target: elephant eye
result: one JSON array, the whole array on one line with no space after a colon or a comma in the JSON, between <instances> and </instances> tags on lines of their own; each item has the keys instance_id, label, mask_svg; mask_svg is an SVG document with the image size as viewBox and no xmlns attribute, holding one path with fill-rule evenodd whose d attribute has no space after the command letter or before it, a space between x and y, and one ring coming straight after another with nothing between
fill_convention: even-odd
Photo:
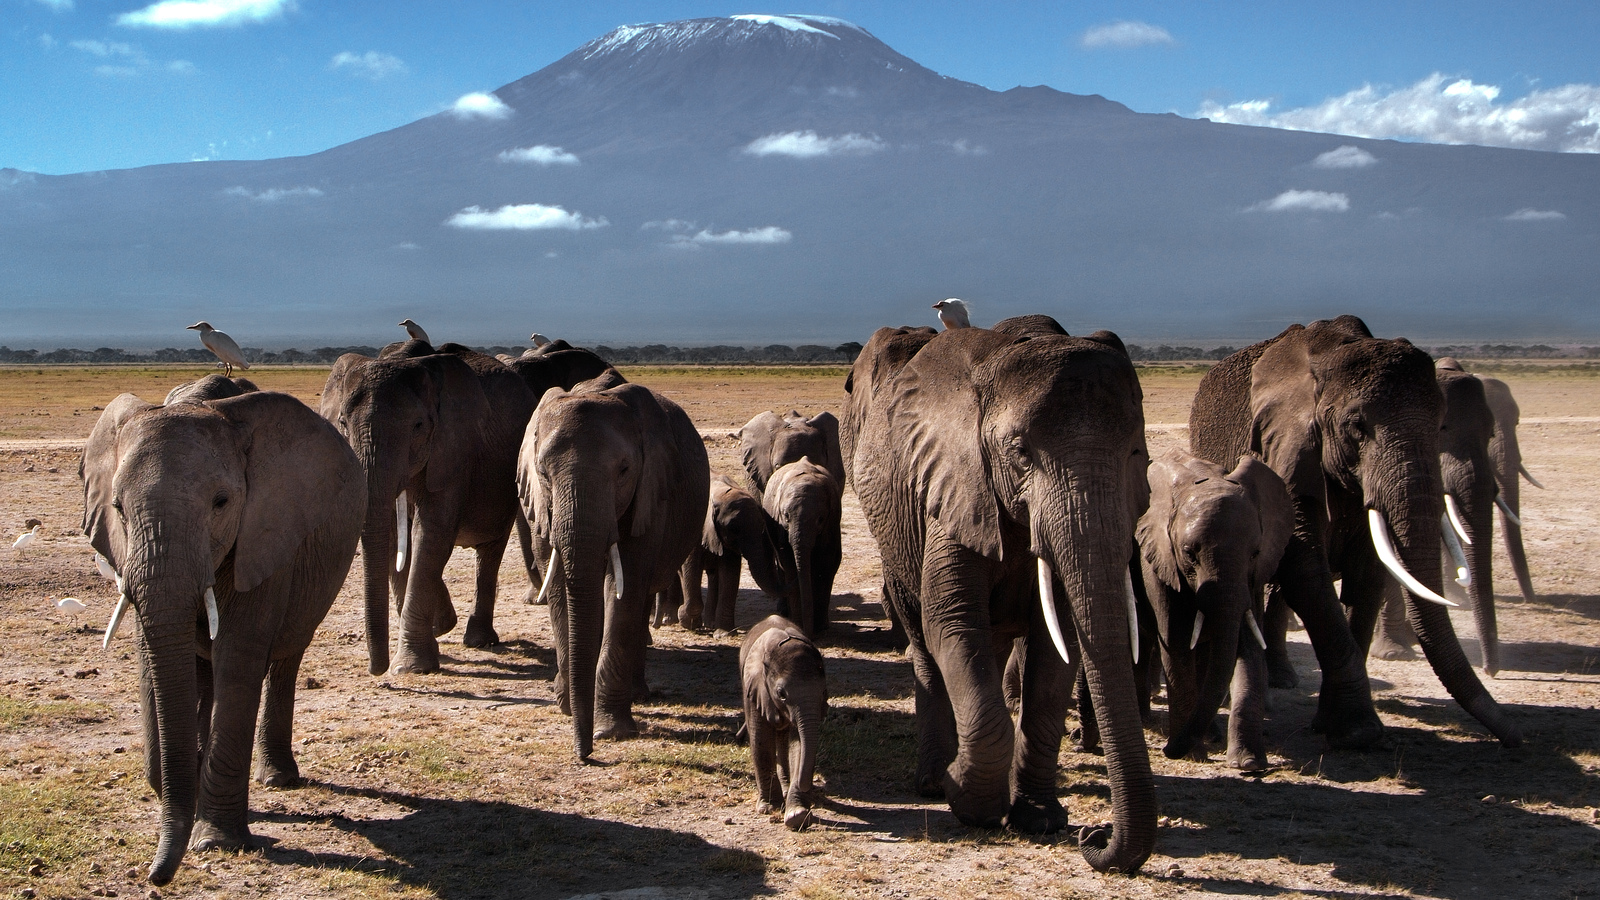
<instances>
[{"instance_id":1,"label":"elephant eye","mask_svg":"<svg viewBox=\"0 0 1600 900\"><path fill-rule=\"evenodd\" d=\"M122 502L119 498L113 500L111 505L114 510L119 516L119 517L124 515L124 510Z\"/></svg>"},{"instance_id":2,"label":"elephant eye","mask_svg":"<svg viewBox=\"0 0 1600 900\"><path fill-rule=\"evenodd\" d=\"M229 498L225 493L219 493L215 498L213 502L213 508L219 510L227 505Z\"/></svg>"}]
</instances>

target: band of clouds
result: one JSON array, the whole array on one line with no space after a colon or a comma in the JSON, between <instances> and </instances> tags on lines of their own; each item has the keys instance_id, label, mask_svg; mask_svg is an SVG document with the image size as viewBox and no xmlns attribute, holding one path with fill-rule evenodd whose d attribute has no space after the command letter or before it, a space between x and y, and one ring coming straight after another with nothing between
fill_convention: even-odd
<instances>
[{"instance_id":1,"label":"band of clouds","mask_svg":"<svg viewBox=\"0 0 1600 900\"><path fill-rule=\"evenodd\" d=\"M1244 212L1335 212L1342 213L1348 211L1350 204L1347 194L1310 190L1295 190L1291 189L1283 192L1269 200L1258 203L1246 208Z\"/></svg>"},{"instance_id":2,"label":"band of clouds","mask_svg":"<svg viewBox=\"0 0 1600 900\"><path fill-rule=\"evenodd\" d=\"M1365 150L1351 145L1345 145L1318 155L1312 162L1313 167L1323 169L1359 169L1375 165L1378 161L1377 157Z\"/></svg>"},{"instance_id":3,"label":"band of clouds","mask_svg":"<svg viewBox=\"0 0 1600 900\"><path fill-rule=\"evenodd\" d=\"M443 223L452 227L471 230L588 230L606 227L609 223L604 217L589 219L576 212L570 212L561 207L538 204L504 205L492 211L476 206L467 207L454 214Z\"/></svg>"},{"instance_id":4,"label":"band of clouds","mask_svg":"<svg viewBox=\"0 0 1600 900\"><path fill-rule=\"evenodd\" d=\"M1225 105L1206 103L1196 115L1218 122L1340 134L1363 137L1551 151L1600 153L1600 85L1572 84L1532 92L1518 99L1500 103L1501 88L1435 73L1408 87L1386 92L1370 84L1312 106L1273 113L1270 100L1251 100Z\"/></svg>"},{"instance_id":5,"label":"band of clouds","mask_svg":"<svg viewBox=\"0 0 1600 900\"><path fill-rule=\"evenodd\" d=\"M705 228L692 235L676 234L672 237L672 244L696 247L706 245L768 245L789 243L792 239L792 232L777 226L766 226L744 230L733 230L717 233Z\"/></svg>"},{"instance_id":6,"label":"band of clouds","mask_svg":"<svg viewBox=\"0 0 1600 900\"><path fill-rule=\"evenodd\" d=\"M329 65L330 70L349 69L353 75L375 81L395 75L405 75L409 70L405 63L397 57L376 51L369 51L363 54L358 54L344 50L333 57Z\"/></svg>"},{"instance_id":7,"label":"band of clouds","mask_svg":"<svg viewBox=\"0 0 1600 900\"><path fill-rule=\"evenodd\" d=\"M162 0L146 7L117 16L115 23L122 26L180 30L202 27L233 27L270 21L298 8L293 0Z\"/></svg>"},{"instance_id":8,"label":"band of clouds","mask_svg":"<svg viewBox=\"0 0 1600 900\"><path fill-rule=\"evenodd\" d=\"M451 106L448 112L460 119L505 119L513 113L513 109L492 93L482 92L473 92L461 96Z\"/></svg>"},{"instance_id":9,"label":"band of clouds","mask_svg":"<svg viewBox=\"0 0 1600 900\"><path fill-rule=\"evenodd\" d=\"M1131 49L1148 46L1172 45L1177 42L1166 29L1140 21L1121 20L1088 28L1080 37L1080 46L1086 49Z\"/></svg>"},{"instance_id":10,"label":"band of clouds","mask_svg":"<svg viewBox=\"0 0 1600 900\"><path fill-rule=\"evenodd\" d=\"M224 190L223 193L228 196L241 198L260 203L275 203L286 199L322 197L324 193L320 188L305 186L286 188L271 188L257 192L242 186L234 186Z\"/></svg>"},{"instance_id":11,"label":"band of clouds","mask_svg":"<svg viewBox=\"0 0 1600 900\"><path fill-rule=\"evenodd\" d=\"M151 69L156 65L139 47L121 42L93 40L75 40L68 43L70 48L104 61L93 69L95 74L106 77L133 77ZM186 74L194 71L194 65L187 60L174 60L159 65L166 71L179 74Z\"/></svg>"},{"instance_id":12,"label":"band of clouds","mask_svg":"<svg viewBox=\"0 0 1600 900\"><path fill-rule=\"evenodd\" d=\"M1568 217L1563 213L1555 210L1538 210L1531 208L1522 208L1504 217L1505 221L1514 222L1528 222L1561 221Z\"/></svg>"},{"instance_id":13,"label":"band of clouds","mask_svg":"<svg viewBox=\"0 0 1600 900\"><path fill-rule=\"evenodd\" d=\"M863 155L887 150L888 144L874 135L864 135L854 132L834 137L821 137L813 130L771 134L758 138L743 148L745 154L761 157L772 156L787 156L797 158L812 158L845 155Z\"/></svg>"},{"instance_id":14,"label":"band of clouds","mask_svg":"<svg viewBox=\"0 0 1600 900\"><path fill-rule=\"evenodd\" d=\"M547 167L553 165L580 165L579 157L557 146L545 145L530 146L503 151L496 156L500 162L534 164Z\"/></svg>"},{"instance_id":15,"label":"band of clouds","mask_svg":"<svg viewBox=\"0 0 1600 900\"><path fill-rule=\"evenodd\" d=\"M40 4L45 6L56 12L65 12L70 11L74 8L74 4L73 0L37 0Z\"/></svg>"}]
</instances>

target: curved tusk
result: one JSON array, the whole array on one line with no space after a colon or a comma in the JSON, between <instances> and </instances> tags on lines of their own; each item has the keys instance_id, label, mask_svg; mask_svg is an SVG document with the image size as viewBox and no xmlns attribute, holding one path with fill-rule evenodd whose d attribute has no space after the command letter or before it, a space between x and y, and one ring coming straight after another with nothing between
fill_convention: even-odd
<instances>
[{"instance_id":1,"label":"curved tusk","mask_svg":"<svg viewBox=\"0 0 1600 900\"><path fill-rule=\"evenodd\" d=\"M556 550L552 545L552 551L550 557L544 568L544 576L539 593L535 602L537 606L545 604L547 595L553 578L553 569L556 559Z\"/></svg>"},{"instance_id":2,"label":"curved tusk","mask_svg":"<svg viewBox=\"0 0 1600 900\"><path fill-rule=\"evenodd\" d=\"M1441 532L1444 544L1454 564L1456 571L1455 581L1459 586L1466 588L1471 586L1470 569L1462 546L1455 531L1447 520L1451 517L1447 515L1441 517ZM1445 498L1450 499L1448 493Z\"/></svg>"},{"instance_id":3,"label":"curved tusk","mask_svg":"<svg viewBox=\"0 0 1600 900\"><path fill-rule=\"evenodd\" d=\"M1510 523L1519 528L1523 527L1519 517L1510 509L1509 504L1505 501L1503 497L1497 496L1495 502Z\"/></svg>"},{"instance_id":4,"label":"curved tusk","mask_svg":"<svg viewBox=\"0 0 1600 900\"><path fill-rule=\"evenodd\" d=\"M610 554L614 580L615 594L618 600L622 599L624 591L623 569L618 545L614 544L610 548Z\"/></svg>"},{"instance_id":5,"label":"curved tusk","mask_svg":"<svg viewBox=\"0 0 1600 900\"><path fill-rule=\"evenodd\" d=\"M1189 648L1191 650L1195 649L1202 632L1204 620L1204 615L1203 611L1197 610L1194 622Z\"/></svg>"},{"instance_id":6,"label":"curved tusk","mask_svg":"<svg viewBox=\"0 0 1600 900\"><path fill-rule=\"evenodd\" d=\"M1053 572L1049 564L1041 557L1036 557L1041 607L1050 637L1063 661L1070 666L1072 661L1066 645L1056 607L1053 586Z\"/></svg>"},{"instance_id":7,"label":"curved tusk","mask_svg":"<svg viewBox=\"0 0 1600 900\"><path fill-rule=\"evenodd\" d=\"M1130 572L1125 569L1125 591L1130 634L1130 641L1133 661L1136 665L1139 661L1140 652L1139 647L1140 643L1139 636L1137 603Z\"/></svg>"},{"instance_id":8,"label":"curved tusk","mask_svg":"<svg viewBox=\"0 0 1600 900\"><path fill-rule=\"evenodd\" d=\"M1445 492L1444 499L1449 523L1464 545L1471 546L1473 542L1464 526L1457 504L1453 495Z\"/></svg>"},{"instance_id":9,"label":"curved tusk","mask_svg":"<svg viewBox=\"0 0 1600 900\"><path fill-rule=\"evenodd\" d=\"M395 502L396 517L397 547L395 566L396 572L404 571L406 564L406 558L410 537L409 530L410 518L407 492L402 491L398 496Z\"/></svg>"},{"instance_id":10,"label":"curved tusk","mask_svg":"<svg viewBox=\"0 0 1600 900\"><path fill-rule=\"evenodd\" d=\"M1399 558L1391 537L1387 523L1381 512L1375 509L1368 509L1369 527L1373 544L1379 559L1388 570L1400 581L1403 586L1419 599L1451 607L1459 605L1430 590L1407 571Z\"/></svg>"},{"instance_id":11,"label":"curved tusk","mask_svg":"<svg viewBox=\"0 0 1600 900\"><path fill-rule=\"evenodd\" d=\"M204 601L208 624L209 635L210 639L215 640L217 636L219 623L217 605L213 588L207 587L204 597Z\"/></svg>"},{"instance_id":12,"label":"curved tusk","mask_svg":"<svg viewBox=\"0 0 1600 900\"><path fill-rule=\"evenodd\" d=\"M1518 468L1521 475L1530 483L1537 488L1542 490L1546 487L1530 474L1529 471L1520 462Z\"/></svg>"},{"instance_id":13,"label":"curved tusk","mask_svg":"<svg viewBox=\"0 0 1600 900\"><path fill-rule=\"evenodd\" d=\"M1266 643L1259 624L1253 611L1247 611L1245 615L1246 621L1254 638L1262 650L1266 650Z\"/></svg>"},{"instance_id":14,"label":"curved tusk","mask_svg":"<svg viewBox=\"0 0 1600 900\"><path fill-rule=\"evenodd\" d=\"M111 640L117 631L124 616L130 604L126 593L121 593L112 614L105 633L102 644L102 649L108 649Z\"/></svg>"}]
</instances>

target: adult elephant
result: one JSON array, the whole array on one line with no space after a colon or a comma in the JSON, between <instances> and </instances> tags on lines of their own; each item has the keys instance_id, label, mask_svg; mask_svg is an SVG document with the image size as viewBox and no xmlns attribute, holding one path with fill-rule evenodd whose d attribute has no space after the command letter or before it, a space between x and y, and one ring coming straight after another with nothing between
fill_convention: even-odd
<instances>
[{"instance_id":1,"label":"adult elephant","mask_svg":"<svg viewBox=\"0 0 1600 900\"><path fill-rule=\"evenodd\" d=\"M778 467L772 474L763 497L763 508L775 525L774 536L788 588L778 614L793 621L812 639L830 629L832 586L842 559L841 521L842 511L842 489L838 480L825 468L805 457Z\"/></svg>"},{"instance_id":2,"label":"adult elephant","mask_svg":"<svg viewBox=\"0 0 1600 900\"><path fill-rule=\"evenodd\" d=\"M1103 710L1114 826L1080 836L1080 849L1096 870L1137 871L1152 850L1156 831L1154 787L1137 706L1129 651L1131 603L1128 581L1134 522L1145 509L1148 492L1141 388L1122 343L1107 332L1090 339L1067 337L1052 320L1053 329L958 329L936 334L880 328L861 352L846 383L850 404L845 417L856 489L882 556L887 599L907 632L915 677L919 744L917 784L924 793L942 792L960 821L985 828L1004 824L1023 832L1052 832L1066 826L1067 816L1057 797L1057 761L1073 680L1068 645L1078 645L1097 709ZM1023 655L1020 713L1013 724L1002 690L1002 669L1013 646Z\"/></svg>"},{"instance_id":3,"label":"adult elephant","mask_svg":"<svg viewBox=\"0 0 1600 900\"><path fill-rule=\"evenodd\" d=\"M676 584L680 567L700 539L710 478L705 444L688 416L674 402L642 386L626 383L614 371L565 391L547 391L528 426L521 447L517 476L522 503L539 549L551 551L544 588L548 595L558 661L557 693L563 709L573 716L575 750L580 760L588 760L596 737L622 739L639 733L631 709L636 684L642 684L650 605L656 593Z\"/></svg>"},{"instance_id":4,"label":"adult elephant","mask_svg":"<svg viewBox=\"0 0 1600 900\"><path fill-rule=\"evenodd\" d=\"M125 393L108 405L86 443L80 469L85 501L83 532L117 572L121 595L105 635L108 645L130 606L138 626L140 700L148 781L161 801L160 839L148 878L158 886L172 880L188 845L198 849L246 846L251 747L255 746L257 781L284 786L299 780L291 746L295 684L303 652L343 584L361 532L365 487L358 460L333 428L299 400L281 393L247 391L219 378L158 407ZM238 394L205 400L207 393Z\"/></svg>"},{"instance_id":5,"label":"adult elephant","mask_svg":"<svg viewBox=\"0 0 1600 900\"><path fill-rule=\"evenodd\" d=\"M780 564L773 523L758 500L723 474L711 477L709 499L699 547L693 549L680 570L683 599L682 623L691 630L704 626L724 635L732 633L736 626L735 608L742 558L760 589L769 594L782 597L787 590ZM668 610L658 608L655 625L667 624L672 618ZM706 583L703 601L701 591L702 575Z\"/></svg>"},{"instance_id":6,"label":"adult elephant","mask_svg":"<svg viewBox=\"0 0 1600 900\"><path fill-rule=\"evenodd\" d=\"M1442 498L1439 456L1442 400L1430 356L1403 339L1377 340L1358 317L1347 316L1289 329L1223 360L1202 379L1189 415L1192 451L1223 466L1254 450L1283 478L1295 503L1295 532L1272 582L1277 594L1303 621L1324 673L1314 725L1335 748L1370 748L1381 738L1382 726L1373 707L1364 661L1381 605L1385 579L1392 574L1407 587L1408 617L1438 677L1454 698L1508 747L1520 744L1520 732L1483 687L1461 649L1439 594ZM1269 648L1282 653L1281 633L1268 627ZM1343 578L1339 594L1332 588L1335 577ZM1347 621L1340 602L1351 608Z\"/></svg>"},{"instance_id":7,"label":"adult elephant","mask_svg":"<svg viewBox=\"0 0 1600 900\"><path fill-rule=\"evenodd\" d=\"M375 359L352 353L338 358L324 388L320 411L345 437L361 461L368 489L362 542L369 672L424 673L439 670L438 636L452 629L457 618L442 574L455 546L474 547L477 557L475 604L462 643L472 648L497 642L493 616L499 568L517 511L515 484L516 452L535 401L522 379L500 362L454 343L435 349L422 341L407 341ZM402 620L399 646L391 668L388 607L392 590Z\"/></svg>"},{"instance_id":8,"label":"adult elephant","mask_svg":"<svg viewBox=\"0 0 1600 900\"><path fill-rule=\"evenodd\" d=\"M1544 486L1529 473L1523 461L1517 434L1521 411L1506 382L1488 376L1478 375L1494 419L1494 431L1489 445L1499 492L1500 521L1505 547L1522 596L1530 602L1535 596L1523 541L1520 513L1520 476L1540 490Z\"/></svg>"}]
</instances>

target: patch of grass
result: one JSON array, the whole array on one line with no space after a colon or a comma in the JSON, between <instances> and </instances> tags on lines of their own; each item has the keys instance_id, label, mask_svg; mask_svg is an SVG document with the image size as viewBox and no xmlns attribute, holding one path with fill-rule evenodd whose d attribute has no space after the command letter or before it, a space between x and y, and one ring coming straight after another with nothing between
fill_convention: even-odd
<instances>
[{"instance_id":1,"label":"patch of grass","mask_svg":"<svg viewBox=\"0 0 1600 900\"><path fill-rule=\"evenodd\" d=\"M722 875L745 875L749 876L762 875L766 872L768 863L762 855L752 851L740 849L725 849L712 854L703 862L703 868L710 873Z\"/></svg>"},{"instance_id":2,"label":"patch of grass","mask_svg":"<svg viewBox=\"0 0 1600 900\"><path fill-rule=\"evenodd\" d=\"M437 895L432 891L407 885L391 872L372 872L346 868L319 870L319 879L325 894L359 900L363 898L432 898Z\"/></svg>"},{"instance_id":3,"label":"patch of grass","mask_svg":"<svg viewBox=\"0 0 1600 900\"><path fill-rule=\"evenodd\" d=\"M146 857L152 853L155 835L124 831L121 843L101 830L130 804L129 791L144 788L142 778L135 772L113 772L107 764L75 772L59 769L39 775L15 777L7 772L0 786L0 882L26 877L35 860L43 863L43 876L82 875L95 861L108 871L115 871L118 863L130 857Z\"/></svg>"},{"instance_id":4,"label":"patch of grass","mask_svg":"<svg viewBox=\"0 0 1600 900\"><path fill-rule=\"evenodd\" d=\"M110 715L110 707L105 703L89 701L78 701L34 700L0 697L0 728L40 727L67 724L86 724L104 722Z\"/></svg>"},{"instance_id":5,"label":"patch of grass","mask_svg":"<svg viewBox=\"0 0 1600 900\"><path fill-rule=\"evenodd\" d=\"M884 709L881 703L874 704L867 698L840 698L831 701L827 719L823 724L819 766L832 773L877 777L886 771L913 772L916 762L916 730L914 716Z\"/></svg>"}]
</instances>

